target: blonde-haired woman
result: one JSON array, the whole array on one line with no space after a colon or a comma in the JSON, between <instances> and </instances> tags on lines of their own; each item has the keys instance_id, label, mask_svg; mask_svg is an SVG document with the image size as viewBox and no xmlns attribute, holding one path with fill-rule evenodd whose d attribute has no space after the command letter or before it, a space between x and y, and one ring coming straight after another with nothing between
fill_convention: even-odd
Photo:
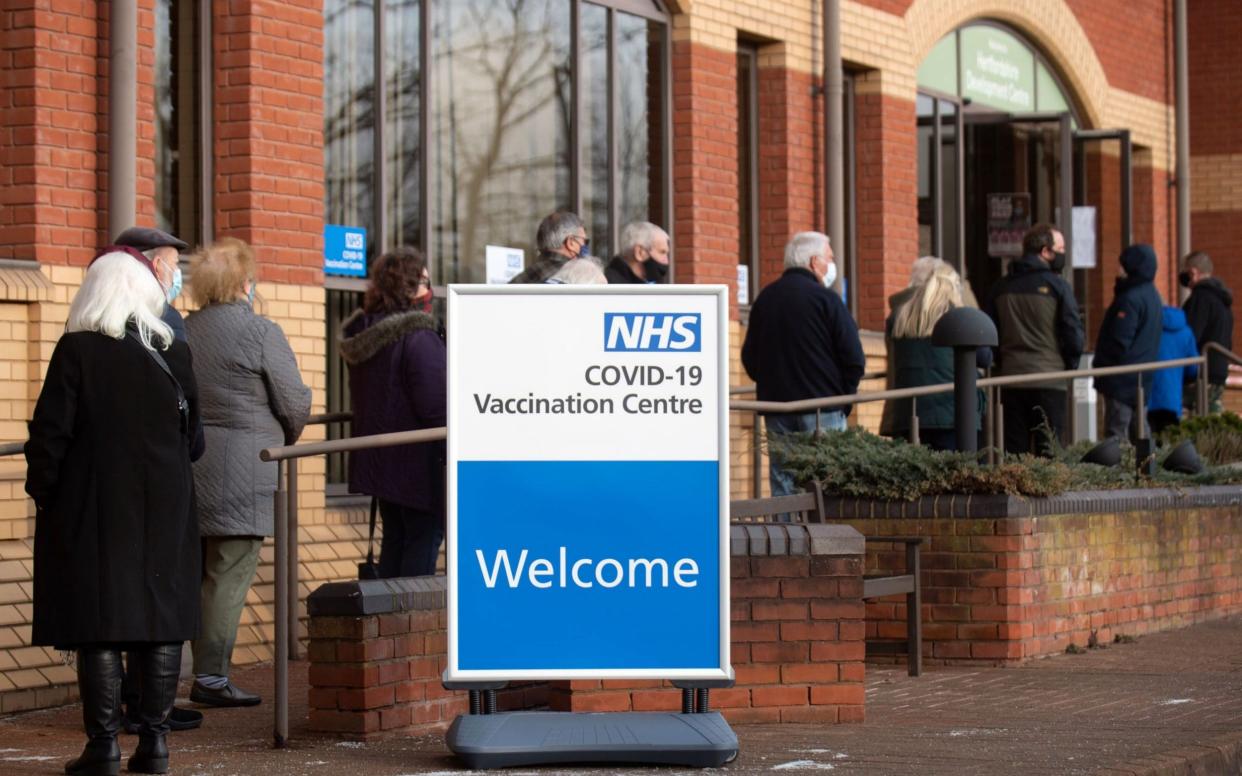
<instances>
[{"instance_id":1,"label":"blonde-haired woman","mask_svg":"<svg viewBox=\"0 0 1242 776\"><path fill-rule=\"evenodd\" d=\"M190 700L213 706L245 706L260 703L260 697L230 684L228 676L240 615L256 569L263 538L273 534L273 497L277 484L277 464L260 462L259 451L267 447L291 444L299 437L309 413L312 392L302 381L293 352L279 325L253 311L257 267L252 249L240 240L224 237L191 259L190 294L200 309L187 317L186 328L195 353L194 371L200 388L206 451L194 468L199 526L203 538L202 633L192 644L194 679Z\"/></svg>"},{"instance_id":2,"label":"blonde-haired woman","mask_svg":"<svg viewBox=\"0 0 1242 776\"><path fill-rule=\"evenodd\" d=\"M931 337L935 325L946 312L964 304L963 282L955 268L939 260L926 280L889 319L886 326L887 336L892 343L889 358L895 369L895 388L906 388L953 382L953 352L950 348L932 346ZM897 434L909 438L912 414L917 410L921 443L937 450L956 450L953 393L946 392L935 395L897 401L894 423ZM982 369L991 364L991 349L979 348L976 364ZM985 406L980 390L977 434Z\"/></svg>"},{"instance_id":3,"label":"blonde-haired woman","mask_svg":"<svg viewBox=\"0 0 1242 776\"><path fill-rule=\"evenodd\" d=\"M175 700L182 643L198 635L199 535L192 511L191 434L196 420L197 392L187 348L161 319L166 296L150 260L135 249L112 246L93 261L70 307L66 332L56 344L29 428L26 489L36 505L32 645L75 650L87 743L82 755L65 766L66 774L118 774L122 755L116 738L121 726L121 650L126 650L139 678L138 745L128 763L130 772L163 773L168 770L168 716Z\"/></svg>"}]
</instances>

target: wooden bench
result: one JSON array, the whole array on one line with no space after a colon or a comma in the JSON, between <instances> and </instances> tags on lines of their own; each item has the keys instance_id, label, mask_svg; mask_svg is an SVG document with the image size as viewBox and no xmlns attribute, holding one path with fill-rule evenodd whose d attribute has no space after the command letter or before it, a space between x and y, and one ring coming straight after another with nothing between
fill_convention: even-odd
<instances>
[{"instance_id":1,"label":"wooden bench","mask_svg":"<svg viewBox=\"0 0 1242 776\"><path fill-rule=\"evenodd\" d=\"M906 598L907 624L907 636L905 645L886 642L868 644L869 654L899 654L903 649L907 657L908 675L921 676L922 663L921 644L922 640L920 562L921 537L864 537L868 544L904 544L906 560L904 573L863 576L863 599L871 599L903 594ZM730 502L730 520L735 523L826 522L822 492L817 484L812 491L783 496L755 499L735 500Z\"/></svg>"}]
</instances>

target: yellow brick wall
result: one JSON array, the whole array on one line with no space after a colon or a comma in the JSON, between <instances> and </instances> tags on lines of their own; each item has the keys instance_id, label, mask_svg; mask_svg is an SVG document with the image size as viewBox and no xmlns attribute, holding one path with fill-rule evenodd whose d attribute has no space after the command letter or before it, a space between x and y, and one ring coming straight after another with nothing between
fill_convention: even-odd
<instances>
[{"instance_id":1,"label":"yellow brick wall","mask_svg":"<svg viewBox=\"0 0 1242 776\"><path fill-rule=\"evenodd\" d=\"M76 695L74 671L53 650L29 646L32 595L33 505L24 493L25 468L20 455L0 459L0 713L63 703ZM53 286L38 302L6 301L0 290L0 441L23 441L26 436L26 421L32 412L53 347L63 330L70 302L82 280L84 269L72 267L41 267ZM366 519L363 509L325 509L325 463L321 456L299 461L300 600L322 582L356 577L356 562L365 553ZM325 291L319 287L258 284L259 311L279 323L297 356L302 377L313 390L312 412L323 412L325 404ZM274 630L274 586L273 549L270 539L263 549L256 581L249 595L239 631L234 663L241 664L271 659ZM324 428L309 425L301 441L323 440ZM184 314L190 311L183 296L178 306Z\"/></svg>"}]
</instances>

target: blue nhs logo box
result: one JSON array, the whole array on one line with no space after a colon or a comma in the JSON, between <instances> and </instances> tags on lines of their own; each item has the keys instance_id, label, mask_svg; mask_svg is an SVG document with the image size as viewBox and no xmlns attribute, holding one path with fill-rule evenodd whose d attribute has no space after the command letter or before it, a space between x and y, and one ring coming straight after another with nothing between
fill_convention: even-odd
<instances>
[{"instance_id":1,"label":"blue nhs logo box","mask_svg":"<svg viewBox=\"0 0 1242 776\"><path fill-rule=\"evenodd\" d=\"M342 276L365 277L367 272L366 261L366 250L367 232L365 228L339 225L325 225L324 234L324 274Z\"/></svg>"},{"instance_id":2,"label":"blue nhs logo box","mask_svg":"<svg viewBox=\"0 0 1242 776\"><path fill-rule=\"evenodd\" d=\"M677 313L655 312L650 313L618 312L604 314L604 350L608 352L700 352L701 315L696 313Z\"/></svg>"},{"instance_id":3,"label":"blue nhs logo box","mask_svg":"<svg viewBox=\"0 0 1242 776\"><path fill-rule=\"evenodd\" d=\"M450 681L600 678L725 679L733 676L730 660L729 546L728 291L724 286L451 285L448 290L448 502L447 506L448 656L444 677ZM696 378L666 377L657 383L643 377L660 365ZM607 384L590 377L606 367L629 377Z\"/></svg>"}]
</instances>

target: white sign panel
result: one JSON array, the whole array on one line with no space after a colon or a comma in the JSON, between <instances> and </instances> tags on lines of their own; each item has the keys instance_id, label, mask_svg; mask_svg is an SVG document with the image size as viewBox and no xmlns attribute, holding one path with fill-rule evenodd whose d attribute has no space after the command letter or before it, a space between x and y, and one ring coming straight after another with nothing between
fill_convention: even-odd
<instances>
[{"instance_id":1,"label":"white sign panel","mask_svg":"<svg viewBox=\"0 0 1242 776\"><path fill-rule=\"evenodd\" d=\"M727 286L460 286L449 286L448 470L449 680L587 678L725 678L732 675L729 660Z\"/></svg>"},{"instance_id":2,"label":"white sign panel","mask_svg":"<svg viewBox=\"0 0 1242 776\"><path fill-rule=\"evenodd\" d=\"M1074 268L1094 268L1097 263L1096 218L1097 212L1094 206L1074 206L1072 210L1072 238L1073 242L1072 255Z\"/></svg>"},{"instance_id":3,"label":"white sign panel","mask_svg":"<svg viewBox=\"0 0 1242 776\"><path fill-rule=\"evenodd\" d=\"M487 283L503 285L522 272L524 268L524 251L518 248L491 245L487 245L485 251L485 262Z\"/></svg>"}]
</instances>

